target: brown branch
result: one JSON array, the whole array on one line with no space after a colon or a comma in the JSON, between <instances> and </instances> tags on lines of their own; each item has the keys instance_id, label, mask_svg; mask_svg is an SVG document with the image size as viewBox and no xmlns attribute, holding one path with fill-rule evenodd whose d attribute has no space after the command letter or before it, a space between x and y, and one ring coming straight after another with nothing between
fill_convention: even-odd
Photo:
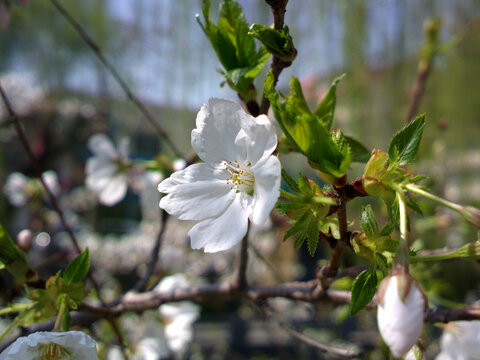
<instances>
[{"instance_id":1,"label":"brown branch","mask_svg":"<svg viewBox=\"0 0 480 360\"><path fill-rule=\"evenodd\" d=\"M145 273L139 281L134 288L137 291L142 291L146 289L148 284L148 281L153 273L159 258L159 253L166 227L167 220L169 216L167 212L162 209L161 212L161 227L157 235L155 243L151 253L151 259L147 266Z\"/></svg>"},{"instance_id":2,"label":"brown branch","mask_svg":"<svg viewBox=\"0 0 480 360\"><path fill-rule=\"evenodd\" d=\"M153 115L138 97L134 93L129 87L124 79L120 75L113 65L104 55L101 49L82 27L63 6L59 4L57 0L50 0L53 5L57 10L70 24L77 32L82 39L90 48L95 54L98 59L102 64L110 73L122 89L128 98L138 109L160 137L161 137L177 157L184 159L185 158L171 139L167 133L157 121Z\"/></svg>"},{"instance_id":3,"label":"brown branch","mask_svg":"<svg viewBox=\"0 0 480 360\"><path fill-rule=\"evenodd\" d=\"M339 205L337 210L337 214L340 238L333 249L329 262L325 267L321 268L318 272L318 277L321 282L322 288L327 289L333 279L337 275L340 265L345 245L349 243L349 239L347 219L347 208L346 210L347 200L344 188L339 188L337 189L339 196Z\"/></svg>"},{"instance_id":4,"label":"brown branch","mask_svg":"<svg viewBox=\"0 0 480 360\"><path fill-rule=\"evenodd\" d=\"M422 96L424 92L427 79L431 71L432 61L420 61L419 67L417 73L416 79L412 90L408 115L407 119L407 123L410 123L413 119L418 110Z\"/></svg>"},{"instance_id":5,"label":"brown branch","mask_svg":"<svg viewBox=\"0 0 480 360\"><path fill-rule=\"evenodd\" d=\"M322 344L315 340L292 328L282 322L279 322L279 326L289 333L294 337L303 342L315 348L324 352L332 354L345 358L357 358L362 355L362 353L353 349L333 347L333 346Z\"/></svg>"},{"instance_id":6,"label":"brown branch","mask_svg":"<svg viewBox=\"0 0 480 360\"><path fill-rule=\"evenodd\" d=\"M274 30L282 30L284 25L284 18L288 1L289 0L265 0L270 7L273 15L274 21ZM270 66L274 79L274 87L277 83L280 75L284 68L289 67L292 62L290 61L284 61L274 55ZM266 98L264 90L262 97L262 101L260 107L260 114L267 114L270 106L270 101Z\"/></svg>"},{"instance_id":7,"label":"brown branch","mask_svg":"<svg viewBox=\"0 0 480 360\"><path fill-rule=\"evenodd\" d=\"M446 323L452 321L459 321L480 320L480 309L475 308L466 307L461 309L439 309L441 308L428 309L425 315L425 322L431 323L440 322Z\"/></svg>"},{"instance_id":8,"label":"brown branch","mask_svg":"<svg viewBox=\"0 0 480 360\"><path fill-rule=\"evenodd\" d=\"M241 242L241 247L240 251L239 262L234 285L236 291L242 291L246 288L247 284L247 279L246 275L248 262L248 236L249 232L247 230L247 234L244 237Z\"/></svg>"}]
</instances>

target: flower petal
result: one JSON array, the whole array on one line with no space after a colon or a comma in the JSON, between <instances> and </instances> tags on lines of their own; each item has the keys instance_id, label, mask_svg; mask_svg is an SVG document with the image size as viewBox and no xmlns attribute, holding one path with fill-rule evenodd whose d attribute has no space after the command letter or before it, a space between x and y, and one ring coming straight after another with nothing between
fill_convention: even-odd
<instances>
[{"instance_id":1,"label":"flower petal","mask_svg":"<svg viewBox=\"0 0 480 360\"><path fill-rule=\"evenodd\" d=\"M127 191L127 181L124 173L116 174L101 191L99 195L99 199L102 204L108 206L112 206L116 204L122 200L125 196Z\"/></svg>"},{"instance_id":2,"label":"flower petal","mask_svg":"<svg viewBox=\"0 0 480 360\"><path fill-rule=\"evenodd\" d=\"M191 245L193 249L197 249L204 248L204 252L216 252L229 249L238 243L246 234L248 226L248 215L246 201L247 194L242 193L237 193L233 201L228 207L223 214L215 218L209 218L196 224L188 233L191 239Z\"/></svg>"},{"instance_id":3,"label":"flower petal","mask_svg":"<svg viewBox=\"0 0 480 360\"><path fill-rule=\"evenodd\" d=\"M227 184L225 179L227 174L222 170L216 169L204 163L192 165L181 171L175 173L169 178L160 183L158 187L159 191L169 194L161 199L160 206L170 214L177 217L182 220L203 220L207 218L214 217L222 213L233 200L235 193Z\"/></svg>"},{"instance_id":4,"label":"flower petal","mask_svg":"<svg viewBox=\"0 0 480 360\"><path fill-rule=\"evenodd\" d=\"M259 225L263 224L266 220L269 214L274 207L280 193L281 173L281 164L277 157L271 156L265 161L260 163L256 166L251 167L254 173L255 179L253 211L250 217L252 223Z\"/></svg>"},{"instance_id":5,"label":"flower petal","mask_svg":"<svg viewBox=\"0 0 480 360\"><path fill-rule=\"evenodd\" d=\"M235 140L244 122L253 122L254 118L247 114L238 103L229 100L213 98L209 100L208 104L203 105L198 114L196 120L196 129L193 129L191 135L191 142L193 148L202 160L208 163L217 163L226 160L246 160L246 149L235 144Z\"/></svg>"},{"instance_id":6,"label":"flower petal","mask_svg":"<svg viewBox=\"0 0 480 360\"><path fill-rule=\"evenodd\" d=\"M87 177L85 182L87 187L92 190L96 192L100 192L108 183L114 175L118 168L110 161L104 158L94 156L88 159L86 166L86 171Z\"/></svg>"},{"instance_id":7,"label":"flower petal","mask_svg":"<svg viewBox=\"0 0 480 360\"><path fill-rule=\"evenodd\" d=\"M95 134L89 138L88 143L88 147L91 152L100 157L114 159L118 158L118 153L109 137L104 134Z\"/></svg>"},{"instance_id":8,"label":"flower petal","mask_svg":"<svg viewBox=\"0 0 480 360\"><path fill-rule=\"evenodd\" d=\"M251 119L246 119L244 118L241 124L242 129L239 132L235 140L235 144L240 146L246 149L246 160L253 165L258 162L262 162L267 160L269 156L271 156L277 145L277 137L273 127L270 121L266 115L261 115L256 118L254 118L246 114Z\"/></svg>"}]
</instances>

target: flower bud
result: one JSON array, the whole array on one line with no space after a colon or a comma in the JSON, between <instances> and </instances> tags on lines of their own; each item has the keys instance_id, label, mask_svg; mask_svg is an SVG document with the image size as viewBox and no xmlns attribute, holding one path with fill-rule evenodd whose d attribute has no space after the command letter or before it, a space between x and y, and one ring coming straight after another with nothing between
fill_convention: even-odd
<instances>
[{"instance_id":1,"label":"flower bud","mask_svg":"<svg viewBox=\"0 0 480 360\"><path fill-rule=\"evenodd\" d=\"M400 357L406 354L417 341L420 334L427 305L426 298L415 280L408 273L392 274L383 280L378 291L378 304L377 321L381 335L395 357Z\"/></svg>"},{"instance_id":2,"label":"flower bud","mask_svg":"<svg viewBox=\"0 0 480 360\"><path fill-rule=\"evenodd\" d=\"M25 251L27 251L31 248L33 240L34 235L32 231L29 229L22 229L17 235L17 243L20 248Z\"/></svg>"}]
</instances>

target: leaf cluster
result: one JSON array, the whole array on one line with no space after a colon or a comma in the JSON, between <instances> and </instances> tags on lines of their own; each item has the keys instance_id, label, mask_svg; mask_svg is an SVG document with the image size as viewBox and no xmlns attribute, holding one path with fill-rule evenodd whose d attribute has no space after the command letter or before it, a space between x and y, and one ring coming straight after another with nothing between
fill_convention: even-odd
<instances>
[{"instance_id":1,"label":"leaf cluster","mask_svg":"<svg viewBox=\"0 0 480 360\"><path fill-rule=\"evenodd\" d=\"M291 62L295 59L297 52L293 44L292 38L290 35L288 26L286 26L280 30L276 30L266 26L258 24L252 24L248 33L256 38L264 45L268 52L286 62Z\"/></svg>"},{"instance_id":2,"label":"leaf cluster","mask_svg":"<svg viewBox=\"0 0 480 360\"><path fill-rule=\"evenodd\" d=\"M203 0L202 11L204 22L203 24L197 14L197 20L209 40L219 59L223 67L220 72L225 78L229 86L241 96L244 101L254 100L256 96L256 91L252 85L254 80L260 73L267 63L270 54L263 45L257 49L254 38L249 33L249 25L245 18L243 11L240 5L232 0L225 0L221 3L219 20L218 24L213 23L210 18L210 0Z\"/></svg>"},{"instance_id":3,"label":"leaf cluster","mask_svg":"<svg viewBox=\"0 0 480 360\"><path fill-rule=\"evenodd\" d=\"M290 219L293 226L285 233L284 240L295 235L295 248L299 248L307 239L309 253L313 256L316 250L319 238L319 231L328 236L334 236L339 238L336 219L326 218L331 206L337 205L337 199L330 194L324 191L314 182L301 174L299 174L297 182L282 169L282 176L292 192L281 191L281 194L285 200L278 201L276 206L277 210Z\"/></svg>"}]
</instances>

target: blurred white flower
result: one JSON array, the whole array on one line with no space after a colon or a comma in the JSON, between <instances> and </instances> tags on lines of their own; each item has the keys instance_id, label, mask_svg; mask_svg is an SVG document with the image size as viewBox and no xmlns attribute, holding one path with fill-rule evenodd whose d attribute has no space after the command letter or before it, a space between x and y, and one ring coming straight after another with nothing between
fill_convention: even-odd
<instances>
[{"instance_id":1,"label":"blurred white flower","mask_svg":"<svg viewBox=\"0 0 480 360\"><path fill-rule=\"evenodd\" d=\"M264 115L255 118L245 112L239 104L231 101L219 99L210 99L208 103L202 107L197 116L196 128L192 130L191 139L192 146L204 163L193 164L185 169L174 173L157 187L159 191L167 194L160 202L160 207L182 220L197 220L198 222L189 232L192 248L197 249L204 248L204 252L216 252L231 248L246 235L249 218L253 224L263 224L277 201L281 178L281 166L277 157L272 154L277 145L277 137L268 117Z\"/></svg>"},{"instance_id":2,"label":"blurred white flower","mask_svg":"<svg viewBox=\"0 0 480 360\"><path fill-rule=\"evenodd\" d=\"M168 347L164 338L160 337L146 337L139 341L136 347L135 352L132 357L132 360L159 360L169 358L170 352Z\"/></svg>"},{"instance_id":3,"label":"blurred white flower","mask_svg":"<svg viewBox=\"0 0 480 360\"><path fill-rule=\"evenodd\" d=\"M46 94L45 90L36 84L36 80L32 75L25 73L9 73L1 76L0 78L0 82L5 91L8 95L12 106L16 113L21 116L26 116L37 106L41 104ZM4 106L0 106L0 119L8 115Z\"/></svg>"},{"instance_id":4,"label":"blurred white flower","mask_svg":"<svg viewBox=\"0 0 480 360\"><path fill-rule=\"evenodd\" d=\"M424 313L426 309L426 301L422 292L414 279L407 274L390 275L383 280L379 288L377 320L381 335L395 357L400 357L406 354L418 340L423 325Z\"/></svg>"},{"instance_id":5,"label":"blurred white flower","mask_svg":"<svg viewBox=\"0 0 480 360\"><path fill-rule=\"evenodd\" d=\"M41 194L45 194L45 190L38 179L34 178L30 178L19 172L15 172L9 175L4 186L3 191L8 198L11 204L18 207L24 206L31 197ZM54 195L58 195L60 191L60 187L56 173L50 170L43 173L42 176L44 181L50 190Z\"/></svg>"},{"instance_id":6,"label":"blurred white flower","mask_svg":"<svg viewBox=\"0 0 480 360\"><path fill-rule=\"evenodd\" d=\"M92 338L83 332L79 331L69 331L67 332L37 332L25 337L20 337L0 354L0 360L27 360L50 359L67 359L97 360L97 354L96 343Z\"/></svg>"},{"instance_id":7,"label":"blurred white flower","mask_svg":"<svg viewBox=\"0 0 480 360\"><path fill-rule=\"evenodd\" d=\"M187 163L186 162L184 159L176 159L175 161L174 159L172 166L174 171L178 171L183 170L186 166Z\"/></svg>"},{"instance_id":8,"label":"blurred white flower","mask_svg":"<svg viewBox=\"0 0 480 360\"><path fill-rule=\"evenodd\" d=\"M440 342L441 352L437 355L436 360L476 360L480 359L480 320L474 321L467 321L449 322L446 326Z\"/></svg>"},{"instance_id":9,"label":"blurred white flower","mask_svg":"<svg viewBox=\"0 0 480 360\"><path fill-rule=\"evenodd\" d=\"M177 354L183 352L193 339L193 329L192 325L199 317L199 308L197 304L187 301L161 305L159 310L165 322L165 335L168 346L172 352ZM162 280L155 290L163 293L175 290L181 288L186 288L189 286L184 274L176 274L167 277Z\"/></svg>"},{"instance_id":10,"label":"blurred white flower","mask_svg":"<svg viewBox=\"0 0 480 360\"><path fill-rule=\"evenodd\" d=\"M141 177L140 198L140 202L142 210L142 217L145 219L158 219L160 212L158 206L160 199L160 195L157 189L159 183L163 180L163 176L161 172L157 171L146 171Z\"/></svg>"},{"instance_id":11,"label":"blurred white flower","mask_svg":"<svg viewBox=\"0 0 480 360\"><path fill-rule=\"evenodd\" d=\"M9 175L4 186L3 191L9 200L10 203L15 206L20 207L26 204L28 197L26 190L29 179L23 174L18 172L15 172Z\"/></svg>"},{"instance_id":12,"label":"blurred white flower","mask_svg":"<svg viewBox=\"0 0 480 360\"><path fill-rule=\"evenodd\" d=\"M46 171L42 174L43 180L49 189L54 195L58 195L60 192L61 188L58 179L58 177L55 171L49 170L50 171Z\"/></svg>"},{"instance_id":13,"label":"blurred white flower","mask_svg":"<svg viewBox=\"0 0 480 360\"><path fill-rule=\"evenodd\" d=\"M110 139L105 134L95 134L88 140L88 148L94 155L87 160L86 169L86 186L98 194L100 203L108 206L112 206L119 202L125 197L127 190L127 177L125 172L128 162L128 139L122 139L117 150Z\"/></svg>"}]
</instances>

